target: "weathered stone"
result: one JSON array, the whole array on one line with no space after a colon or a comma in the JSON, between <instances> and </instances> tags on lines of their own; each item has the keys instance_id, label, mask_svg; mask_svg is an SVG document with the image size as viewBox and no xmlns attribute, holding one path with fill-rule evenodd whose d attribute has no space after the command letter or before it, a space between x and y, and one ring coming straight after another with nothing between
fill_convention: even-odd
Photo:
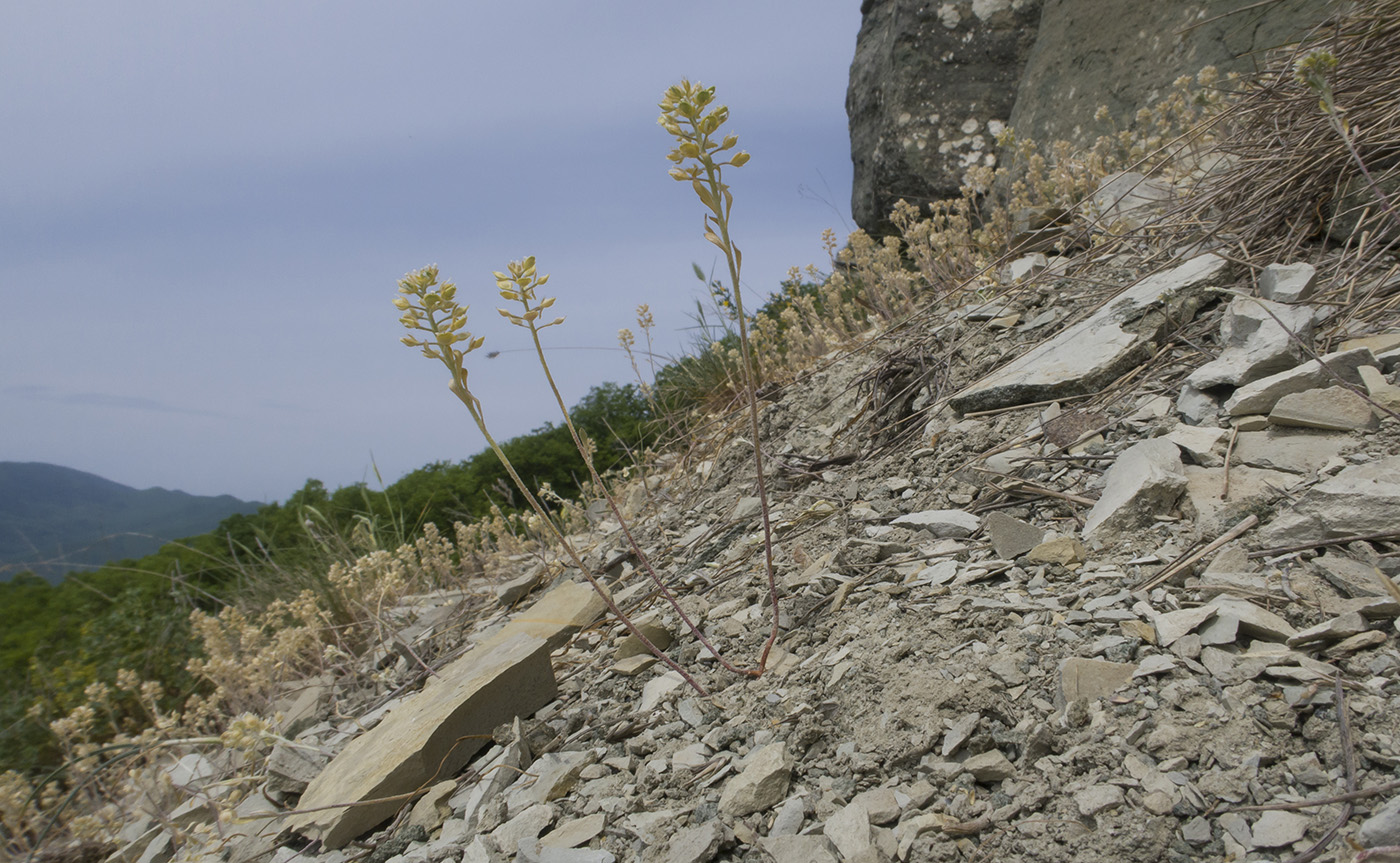
<instances>
[{"instance_id":1,"label":"weathered stone","mask_svg":"<svg viewBox=\"0 0 1400 863\"><path fill-rule=\"evenodd\" d=\"M1061 661L1059 673L1059 687L1056 700L1057 706L1082 699L1091 700L1106 697L1131 681L1136 667L1134 663L1124 663L1078 657L1071 657Z\"/></svg>"},{"instance_id":2,"label":"weathered stone","mask_svg":"<svg viewBox=\"0 0 1400 863\"><path fill-rule=\"evenodd\" d=\"M1260 295L1266 299L1282 303L1297 303L1309 299L1315 291L1316 279L1316 267L1303 261L1292 264L1272 264L1264 268L1259 274L1258 281Z\"/></svg>"},{"instance_id":3,"label":"weathered stone","mask_svg":"<svg viewBox=\"0 0 1400 863\"><path fill-rule=\"evenodd\" d=\"M768 836L795 835L801 831L806 815L806 804L802 796L795 796L785 800L774 817L772 824L769 830Z\"/></svg>"},{"instance_id":4,"label":"weathered stone","mask_svg":"<svg viewBox=\"0 0 1400 863\"><path fill-rule=\"evenodd\" d=\"M1327 539L1392 531L1400 524L1400 455L1350 467L1309 489L1298 502L1263 528L1260 535L1263 541L1272 545L1294 544L1315 539Z\"/></svg>"},{"instance_id":5,"label":"weathered stone","mask_svg":"<svg viewBox=\"0 0 1400 863\"><path fill-rule=\"evenodd\" d=\"M1104 811L1122 806L1125 801L1123 790L1119 786L1108 784L1093 785L1074 794L1074 800L1076 807L1081 815L1088 817L1093 817Z\"/></svg>"},{"instance_id":6,"label":"weathered stone","mask_svg":"<svg viewBox=\"0 0 1400 863\"><path fill-rule=\"evenodd\" d=\"M953 409L963 413L1010 406L1097 391L1134 366L1152 356L1156 342L1168 327L1189 321L1204 299L1204 288L1224 283L1230 273L1230 264L1216 255L1201 255L1169 271L1144 278L1122 292L1091 317L1067 329L956 394L949 402Z\"/></svg>"},{"instance_id":7,"label":"weathered stone","mask_svg":"<svg viewBox=\"0 0 1400 863\"><path fill-rule=\"evenodd\" d=\"M961 765L964 770L972 774L979 783L988 784L1001 781L1015 776L1016 772L1014 764L998 749L993 749L967 758Z\"/></svg>"},{"instance_id":8,"label":"weathered stone","mask_svg":"<svg viewBox=\"0 0 1400 863\"><path fill-rule=\"evenodd\" d=\"M267 790L275 792L301 794L324 768L328 760L323 756L310 752L301 747L280 743L273 748L268 758L267 769L268 776Z\"/></svg>"},{"instance_id":9,"label":"weathered stone","mask_svg":"<svg viewBox=\"0 0 1400 863\"><path fill-rule=\"evenodd\" d=\"M1222 594L1209 601L1208 605L1216 610L1216 622L1227 619L1237 620L1239 630L1254 637L1271 641L1285 641L1297 634L1295 628L1281 617L1247 601Z\"/></svg>"},{"instance_id":10,"label":"weathered stone","mask_svg":"<svg viewBox=\"0 0 1400 863\"><path fill-rule=\"evenodd\" d=\"M624 818L624 825L646 845L659 845L673 833L678 813L669 809L649 811L633 811Z\"/></svg>"},{"instance_id":11,"label":"weathered stone","mask_svg":"<svg viewBox=\"0 0 1400 863\"><path fill-rule=\"evenodd\" d=\"M895 203L901 199L919 203L957 196L969 166L993 163L994 138L1011 113L1022 66L1033 40L1040 7L1038 0L1018 3L958 2L936 5L908 0L865 0L851 68L846 104L854 171L851 208L856 224L871 233L882 233Z\"/></svg>"},{"instance_id":12,"label":"weathered stone","mask_svg":"<svg viewBox=\"0 0 1400 863\"><path fill-rule=\"evenodd\" d=\"M775 863L840 863L835 849L824 835L782 835L768 837L761 840L760 847L767 856Z\"/></svg>"},{"instance_id":13,"label":"weathered stone","mask_svg":"<svg viewBox=\"0 0 1400 863\"><path fill-rule=\"evenodd\" d=\"M1400 414L1400 388L1390 383L1378 368L1371 366L1360 366L1358 371L1368 395L1379 407Z\"/></svg>"},{"instance_id":14,"label":"weathered stone","mask_svg":"<svg viewBox=\"0 0 1400 863\"><path fill-rule=\"evenodd\" d=\"M1344 340L1339 346L1339 350L1346 351L1359 348L1367 348L1378 356L1400 349L1400 331Z\"/></svg>"},{"instance_id":15,"label":"weathered stone","mask_svg":"<svg viewBox=\"0 0 1400 863\"><path fill-rule=\"evenodd\" d=\"M518 863L616 863L616 856L610 852L602 849L563 848L545 846L522 839L518 847L518 853L514 860ZM464 859L461 863L470 863Z\"/></svg>"},{"instance_id":16,"label":"weathered stone","mask_svg":"<svg viewBox=\"0 0 1400 863\"><path fill-rule=\"evenodd\" d=\"M1163 646L1169 646L1195 629L1215 615L1215 609L1210 606L1197 606L1199 607L1178 610L1157 615L1154 619L1158 643Z\"/></svg>"},{"instance_id":17,"label":"weathered stone","mask_svg":"<svg viewBox=\"0 0 1400 863\"><path fill-rule=\"evenodd\" d=\"M1356 841L1365 848L1400 845L1400 796L1390 799L1362 823L1356 834Z\"/></svg>"},{"instance_id":18,"label":"weathered stone","mask_svg":"<svg viewBox=\"0 0 1400 863\"><path fill-rule=\"evenodd\" d=\"M1067 566L1073 564L1083 563L1087 557L1087 551L1081 541L1073 537L1058 537L1038 544L1026 554L1026 558L1029 563L1049 563Z\"/></svg>"},{"instance_id":19,"label":"weathered stone","mask_svg":"<svg viewBox=\"0 0 1400 863\"><path fill-rule=\"evenodd\" d=\"M441 826L452 813L448 801L457 789L457 782L453 780L445 780L433 785L414 804L409 817L408 825L421 827L430 832Z\"/></svg>"},{"instance_id":20,"label":"weathered stone","mask_svg":"<svg viewBox=\"0 0 1400 863\"><path fill-rule=\"evenodd\" d=\"M522 809L537 803L551 802L564 796L576 785L582 769L597 760L597 754L591 750L547 753L539 757L525 772L536 777L517 792L512 788L512 809Z\"/></svg>"},{"instance_id":21,"label":"weathered stone","mask_svg":"<svg viewBox=\"0 0 1400 863\"><path fill-rule=\"evenodd\" d=\"M734 834L720 820L712 820L680 830L671 840L665 856L660 859L668 863L706 863L714 859L723 845L733 841Z\"/></svg>"},{"instance_id":22,"label":"weathered stone","mask_svg":"<svg viewBox=\"0 0 1400 863\"><path fill-rule=\"evenodd\" d=\"M641 700L637 708L639 713L648 713L656 708L671 693L685 684L684 679L674 670L670 670L648 681L643 687Z\"/></svg>"},{"instance_id":23,"label":"weathered stone","mask_svg":"<svg viewBox=\"0 0 1400 863\"><path fill-rule=\"evenodd\" d=\"M1187 423L1198 426L1208 426L1216 421L1221 409L1220 400L1214 396L1192 386L1188 383L1183 383L1175 404L1176 411Z\"/></svg>"},{"instance_id":24,"label":"weathered stone","mask_svg":"<svg viewBox=\"0 0 1400 863\"><path fill-rule=\"evenodd\" d=\"M513 741L507 746L497 747L486 755L476 767L477 779L462 786L449 800L449 805L461 818L463 832L469 834L476 830L485 806L496 799L516 778L522 766L523 747L519 741Z\"/></svg>"},{"instance_id":25,"label":"weathered stone","mask_svg":"<svg viewBox=\"0 0 1400 863\"><path fill-rule=\"evenodd\" d=\"M559 825L549 833L540 838L541 847L571 848L585 844L602 833L606 825L606 817L602 812L572 820Z\"/></svg>"},{"instance_id":26,"label":"weathered stone","mask_svg":"<svg viewBox=\"0 0 1400 863\"><path fill-rule=\"evenodd\" d=\"M851 801L863 807L867 814L871 823L877 825L885 825L896 821L903 812L893 788L877 788L861 792Z\"/></svg>"},{"instance_id":27,"label":"weathered stone","mask_svg":"<svg viewBox=\"0 0 1400 863\"><path fill-rule=\"evenodd\" d=\"M941 754L945 758L955 753L972 734L980 723L981 719L980 713L973 712L962 716L950 723L942 741Z\"/></svg>"},{"instance_id":28,"label":"weathered stone","mask_svg":"<svg viewBox=\"0 0 1400 863\"><path fill-rule=\"evenodd\" d=\"M1367 631L1369 626L1364 616L1358 612L1352 611L1299 631L1287 639L1286 643L1290 646L1298 646L1320 642L1339 641Z\"/></svg>"},{"instance_id":29,"label":"weathered stone","mask_svg":"<svg viewBox=\"0 0 1400 863\"><path fill-rule=\"evenodd\" d=\"M1041 529L1001 512L992 512L985 518L984 527L988 535L994 551L1000 559L1013 559L1039 545L1046 533Z\"/></svg>"},{"instance_id":30,"label":"weathered stone","mask_svg":"<svg viewBox=\"0 0 1400 863\"><path fill-rule=\"evenodd\" d=\"M750 755L748 762L739 775L728 781L721 795L719 805L720 811L737 818L751 813L768 809L783 799L787 792L793 763L786 750L785 743L779 742L766 745Z\"/></svg>"},{"instance_id":31,"label":"weathered stone","mask_svg":"<svg viewBox=\"0 0 1400 863\"><path fill-rule=\"evenodd\" d=\"M936 538L960 538L968 536L980 527L981 521L977 516L962 510L928 510L899 516L890 524L929 532Z\"/></svg>"},{"instance_id":32,"label":"weathered stone","mask_svg":"<svg viewBox=\"0 0 1400 863\"><path fill-rule=\"evenodd\" d=\"M1252 836L1256 848L1275 848L1290 845L1302 839L1311 823L1311 817L1300 813L1273 810L1264 812L1252 826Z\"/></svg>"},{"instance_id":33,"label":"weathered stone","mask_svg":"<svg viewBox=\"0 0 1400 863\"><path fill-rule=\"evenodd\" d=\"M611 670L620 675L630 677L635 676L651 667L658 661L656 657L650 654L638 654L614 663Z\"/></svg>"},{"instance_id":34,"label":"weathered stone","mask_svg":"<svg viewBox=\"0 0 1400 863\"><path fill-rule=\"evenodd\" d=\"M536 839L540 833L552 824L557 816L557 810L550 804L534 804L491 832L491 837L501 849L518 849L523 841Z\"/></svg>"},{"instance_id":35,"label":"weathered stone","mask_svg":"<svg viewBox=\"0 0 1400 863\"><path fill-rule=\"evenodd\" d=\"M740 498L731 513L730 519L737 522L746 521L760 514L762 509L762 500L755 496L746 496Z\"/></svg>"},{"instance_id":36,"label":"weathered stone","mask_svg":"<svg viewBox=\"0 0 1400 863\"><path fill-rule=\"evenodd\" d=\"M1348 443L1346 435L1329 435L1273 430L1240 432L1236 437L1233 455L1234 463L1252 467L1286 471L1304 475L1312 475L1338 457Z\"/></svg>"},{"instance_id":37,"label":"weathered stone","mask_svg":"<svg viewBox=\"0 0 1400 863\"><path fill-rule=\"evenodd\" d=\"M1109 531L1126 529L1148 522L1153 515L1167 513L1187 487L1178 448L1165 439L1151 439L1134 445L1119 455L1104 477L1105 486L1098 501L1086 517L1084 535L1088 537L1101 530Z\"/></svg>"},{"instance_id":38,"label":"weathered stone","mask_svg":"<svg viewBox=\"0 0 1400 863\"><path fill-rule=\"evenodd\" d=\"M653 620L634 623L637 628L654 646L663 651L670 647L674 640L674 635L670 630ZM618 646L615 656L619 660L623 660L633 656L642 655L651 655L649 650L637 636L629 633Z\"/></svg>"},{"instance_id":39,"label":"weathered stone","mask_svg":"<svg viewBox=\"0 0 1400 863\"><path fill-rule=\"evenodd\" d=\"M1007 265L1007 277L1013 283L1020 282L1032 277L1045 270L1048 265L1048 259L1044 254L1034 253L1017 258Z\"/></svg>"},{"instance_id":40,"label":"weathered stone","mask_svg":"<svg viewBox=\"0 0 1400 863\"><path fill-rule=\"evenodd\" d=\"M1228 431L1219 427L1178 424L1165 437L1173 443L1186 454L1190 456L1192 463L1203 466L1214 466L1222 464Z\"/></svg>"},{"instance_id":41,"label":"weathered stone","mask_svg":"<svg viewBox=\"0 0 1400 863\"><path fill-rule=\"evenodd\" d=\"M525 634L544 640L551 650L561 646L578 631L596 621L606 608L606 603L589 584L578 582L565 582L552 589L529 607L515 616L507 625L483 643L483 647L504 642L519 634Z\"/></svg>"},{"instance_id":42,"label":"weathered stone","mask_svg":"<svg viewBox=\"0 0 1400 863\"><path fill-rule=\"evenodd\" d=\"M1376 596L1383 594L1384 590L1376 576L1376 567L1372 564L1359 561L1334 553L1327 553L1311 562L1323 577L1347 597Z\"/></svg>"},{"instance_id":43,"label":"weathered stone","mask_svg":"<svg viewBox=\"0 0 1400 863\"><path fill-rule=\"evenodd\" d=\"M1339 431L1349 431L1376 427L1378 422L1370 403L1351 390L1341 387L1329 387L1322 389L1314 389L1286 395L1279 399L1269 414L1269 421L1275 425Z\"/></svg>"},{"instance_id":44,"label":"weathered stone","mask_svg":"<svg viewBox=\"0 0 1400 863\"><path fill-rule=\"evenodd\" d=\"M1348 657L1355 653L1384 645L1388 640L1386 633L1378 630L1361 632L1346 638L1325 650L1324 655L1329 659L1336 660Z\"/></svg>"},{"instance_id":45,"label":"weathered stone","mask_svg":"<svg viewBox=\"0 0 1400 863\"><path fill-rule=\"evenodd\" d=\"M523 598L539 584L544 574L544 567L535 567L525 574L502 583L496 587L497 601L500 606L507 608L513 607L517 602Z\"/></svg>"},{"instance_id":46,"label":"weathered stone","mask_svg":"<svg viewBox=\"0 0 1400 863\"><path fill-rule=\"evenodd\" d=\"M420 692L389 714L379 725L352 741L309 786L299 803L303 810L410 793L438 776L450 776L463 766L489 737L494 728L516 716L529 715L555 697L556 687L546 641L521 633L505 641L472 650L441 670ZM336 808L294 816L288 826L320 841L328 848L338 848L394 814L404 803L395 801Z\"/></svg>"},{"instance_id":47,"label":"weathered stone","mask_svg":"<svg viewBox=\"0 0 1400 863\"><path fill-rule=\"evenodd\" d=\"M1198 368L1187 379L1190 385L1203 390L1222 385L1239 386L1295 367L1304 356L1303 346L1311 343L1315 311L1311 307L1287 305L1248 297L1237 297L1228 305L1221 328L1223 349L1216 359Z\"/></svg>"},{"instance_id":48,"label":"weathered stone","mask_svg":"<svg viewBox=\"0 0 1400 863\"><path fill-rule=\"evenodd\" d=\"M1257 380L1240 387L1224 404L1224 409L1232 416L1261 413L1268 413L1283 396L1333 384L1337 375L1347 383L1360 385L1361 381L1358 368L1364 365L1376 365L1376 359L1368 349L1346 350L1324 355L1316 360L1309 360L1292 369Z\"/></svg>"},{"instance_id":49,"label":"weathered stone","mask_svg":"<svg viewBox=\"0 0 1400 863\"><path fill-rule=\"evenodd\" d=\"M850 860L871 846L872 842L871 826L868 813L860 804L852 802L839 810L827 820L823 826L823 834L832 842L844 860Z\"/></svg>"}]
</instances>

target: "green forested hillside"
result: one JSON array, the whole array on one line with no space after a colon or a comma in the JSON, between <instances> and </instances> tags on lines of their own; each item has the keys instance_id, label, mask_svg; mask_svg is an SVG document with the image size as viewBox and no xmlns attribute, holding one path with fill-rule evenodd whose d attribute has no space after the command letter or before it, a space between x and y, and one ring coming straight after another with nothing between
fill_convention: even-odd
<instances>
[{"instance_id":1,"label":"green forested hillside","mask_svg":"<svg viewBox=\"0 0 1400 863\"><path fill-rule=\"evenodd\" d=\"M313 478L285 502L260 505L254 511L229 515L214 530L166 544L145 557L114 561L89 572L72 572L57 585L25 572L0 585L0 770L33 771L57 759L44 720L63 715L86 700L84 689L94 682L113 682L122 668L161 685L168 706L180 705L198 684L184 669L194 650L189 627L190 612L295 592L314 585L337 554L355 555L352 534L369 526L376 546L387 547L416 538L427 521L450 533L453 523L489 513L493 503L511 511L515 503L503 493L505 473L489 449L463 461L428 464L377 492L360 483L331 491ZM630 462L630 454L654 443L658 430L648 403L635 387L604 384L593 388L571 411L576 425L596 443L598 468L604 471ZM551 424L503 443L524 478L536 486L547 482L562 496L574 498L587 471L565 427Z\"/></svg>"},{"instance_id":2,"label":"green forested hillside","mask_svg":"<svg viewBox=\"0 0 1400 863\"><path fill-rule=\"evenodd\" d=\"M138 490L80 470L37 462L0 462L0 581L27 570L55 584L70 570L89 570L107 562L152 554L171 539L203 533L234 513L252 513L261 505L225 495L211 498L158 488Z\"/></svg>"}]
</instances>

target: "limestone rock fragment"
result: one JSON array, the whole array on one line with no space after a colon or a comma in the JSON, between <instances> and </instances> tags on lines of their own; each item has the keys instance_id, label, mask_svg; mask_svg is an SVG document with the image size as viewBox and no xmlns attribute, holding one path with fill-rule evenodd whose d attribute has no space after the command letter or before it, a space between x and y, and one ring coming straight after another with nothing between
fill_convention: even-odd
<instances>
[{"instance_id":1,"label":"limestone rock fragment","mask_svg":"<svg viewBox=\"0 0 1400 863\"><path fill-rule=\"evenodd\" d=\"M729 780L722 793L719 804L720 811L737 818L754 812L766 810L781 801L786 795L793 765L784 743L778 742L766 745L751 755L748 763L739 775Z\"/></svg>"}]
</instances>

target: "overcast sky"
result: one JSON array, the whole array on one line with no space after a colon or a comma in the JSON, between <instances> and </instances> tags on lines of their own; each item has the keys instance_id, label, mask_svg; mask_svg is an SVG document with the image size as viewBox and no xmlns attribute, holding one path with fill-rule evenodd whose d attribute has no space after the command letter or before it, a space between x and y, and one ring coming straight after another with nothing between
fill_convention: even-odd
<instances>
[{"instance_id":1,"label":"overcast sky","mask_svg":"<svg viewBox=\"0 0 1400 863\"><path fill-rule=\"evenodd\" d=\"M568 322L547 332L570 404L599 382L633 377L615 340L639 303L650 303L665 353L682 349L699 289L690 264L718 265L692 191L666 177L668 138L655 122L663 90L684 76L715 86L751 163L728 177L736 197L734 235L745 255L745 282L755 298L774 290L790 265L823 264L820 231L849 232L850 160L844 96L860 18L858 0L507 2L59 2L5 3L0 26L0 460L57 462L139 488L154 486L265 501L284 499L312 476L333 487L373 478L372 459L387 483L428 462L466 458L485 446L448 390L445 369L400 344L394 284L407 271L435 262L472 307L472 329L502 356L472 355L471 379L499 438L526 432L553 418L539 370L522 351L528 337L500 322L491 271L534 253Z\"/></svg>"}]
</instances>

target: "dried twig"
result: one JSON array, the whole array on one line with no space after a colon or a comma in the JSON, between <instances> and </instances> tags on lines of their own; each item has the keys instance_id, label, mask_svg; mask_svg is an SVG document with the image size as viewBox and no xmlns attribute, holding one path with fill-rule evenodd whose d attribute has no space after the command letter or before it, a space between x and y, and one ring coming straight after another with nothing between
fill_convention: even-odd
<instances>
[{"instance_id":1,"label":"dried twig","mask_svg":"<svg viewBox=\"0 0 1400 863\"><path fill-rule=\"evenodd\" d=\"M1355 758L1342 680L1339 672L1335 679L1335 703L1341 752L1346 772L1348 792L1355 791L1356 775ZM1350 818L1354 810L1352 803L1348 801L1343 803L1341 810L1336 820L1326 833L1305 851L1289 859L1283 863L1308 863L1320 856Z\"/></svg>"},{"instance_id":2,"label":"dried twig","mask_svg":"<svg viewBox=\"0 0 1400 863\"><path fill-rule=\"evenodd\" d=\"M1250 515L1215 540L1197 551L1189 551L1180 556L1166 567L1136 589L1149 590L1163 583L1189 567L1202 558L1211 554L1222 546L1259 524L1258 516Z\"/></svg>"}]
</instances>

